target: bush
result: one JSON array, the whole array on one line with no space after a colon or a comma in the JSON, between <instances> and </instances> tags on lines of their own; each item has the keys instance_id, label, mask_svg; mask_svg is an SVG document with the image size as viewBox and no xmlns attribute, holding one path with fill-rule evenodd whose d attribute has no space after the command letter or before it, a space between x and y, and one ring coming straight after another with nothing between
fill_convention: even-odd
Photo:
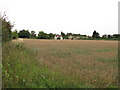
<instances>
[{"instance_id":1,"label":"bush","mask_svg":"<svg viewBox=\"0 0 120 90\"><path fill-rule=\"evenodd\" d=\"M18 38L18 34L16 29L15 31L12 32L12 35L13 39L17 39Z\"/></svg>"},{"instance_id":2,"label":"bush","mask_svg":"<svg viewBox=\"0 0 120 90\"><path fill-rule=\"evenodd\" d=\"M21 38L30 38L30 34L28 30L22 30L18 33L18 37Z\"/></svg>"},{"instance_id":3,"label":"bush","mask_svg":"<svg viewBox=\"0 0 120 90\"><path fill-rule=\"evenodd\" d=\"M11 30L13 26L9 20L8 22L6 15L1 16L0 14L0 22L2 22L2 41L5 42L10 41L12 38L12 31Z\"/></svg>"}]
</instances>

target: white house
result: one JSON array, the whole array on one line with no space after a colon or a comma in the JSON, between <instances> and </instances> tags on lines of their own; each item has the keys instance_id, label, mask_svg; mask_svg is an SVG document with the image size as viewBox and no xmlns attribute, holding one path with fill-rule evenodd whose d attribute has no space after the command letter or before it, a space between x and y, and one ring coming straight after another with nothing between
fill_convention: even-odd
<instances>
[{"instance_id":1,"label":"white house","mask_svg":"<svg viewBox=\"0 0 120 90\"><path fill-rule=\"evenodd\" d=\"M56 41L59 37L60 40L64 40L63 39L62 35L55 35L54 38Z\"/></svg>"},{"instance_id":2,"label":"white house","mask_svg":"<svg viewBox=\"0 0 120 90\"><path fill-rule=\"evenodd\" d=\"M75 37L71 35L67 37L70 39L73 39Z\"/></svg>"}]
</instances>

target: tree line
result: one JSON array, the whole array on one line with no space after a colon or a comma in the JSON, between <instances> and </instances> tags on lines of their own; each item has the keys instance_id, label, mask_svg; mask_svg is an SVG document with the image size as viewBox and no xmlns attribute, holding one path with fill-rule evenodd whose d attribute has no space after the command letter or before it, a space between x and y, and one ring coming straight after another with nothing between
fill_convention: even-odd
<instances>
[{"instance_id":1,"label":"tree line","mask_svg":"<svg viewBox=\"0 0 120 90\"><path fill-rule=\"evenodd\" d=\"M54 36L57 34L50 33L48 34L43 31L39 31L38 35L37 36L35 31L28 32L30 31L28 30L22 30L18 32L17 30L16 30L12 32L13 39L20 38L27 38L42 39L54 39ZM110 35L111 34L107 35L105 34L104 36L103 34L101 38L100 35L100 34L94 30L92 36L89 36L88 39L90 38L95 39L108 39L106 38L111 39L120 39L120 34L116 34ZM83 35L79 34L69 33L65 34L64 32L61 32L61 34L64 39L68 39L68 36L82 36L86 37L88 35Z\"/></svg>"},{"instance_id":2,"label":"tree line","mask_svg":"<svg viewBox=\"0 0 120 90\"><path fill-rule=\"evenodd\" d=\"M15 31L13 31L12 35L13 33L13 39L15 39L19 37L20 38L29 38L42 39L53 39L56 34L50 33L48 34L43 31L39 31L38 35L37 36L35 31L28 32L30 31L28 30L22 30L18 32L17 31L16 29ZM73 36L82 36L80 34L76 34L70 33L65 34L64 32L61 32L61 34L64 39L68 39L68 36L72 35ZM85 34L84 36L86 36Z\"/></svg>"},{"instance_id":3,"label":"tree line","mask_svg":"<svg viewBox=\"0 0 120 90\"><path fill-rule=\"evenodd\" d=\"M7 19L6 15L2 16L0 14L0 21L2 24L2 32L0 32L0 36L2 36L0 38L2 38L2 41L5 42L6 42L12 39L23 38L27 38L42 39L54 39L54 36L57 34L50 33L48 34L43 31L39 31L38 35L37 36L35 31L28 32L30 31L28 30L20 30L19 32L16 30L12 31L11 29L12 29L14 25L8 20ZM89 36L88 39L120 39L120 34L106 35L102 35L104 36L100 37L100 34L94 30L92 36ZM64 32L61 32L61 34L64 39L68 39L68 36L73 36L77 37L78 36L82 36L87 37L87 35L83 35L79 34L69 33L65 34Z\"/></svg>"}]
</instances>

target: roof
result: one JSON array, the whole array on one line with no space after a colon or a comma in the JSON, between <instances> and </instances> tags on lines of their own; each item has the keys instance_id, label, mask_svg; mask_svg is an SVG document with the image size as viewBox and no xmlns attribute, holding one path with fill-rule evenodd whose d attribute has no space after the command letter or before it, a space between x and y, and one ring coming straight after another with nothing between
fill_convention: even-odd
<instances>
[{"instance_id":1,"label":"roof","mask_svg":"<svg viewBox=\"0 0 120 90\"><path fill-rule=\"evenodd\" d=\"M63 35L54 35L57 37L61 37Z\"/></svg>"}]
</instances>

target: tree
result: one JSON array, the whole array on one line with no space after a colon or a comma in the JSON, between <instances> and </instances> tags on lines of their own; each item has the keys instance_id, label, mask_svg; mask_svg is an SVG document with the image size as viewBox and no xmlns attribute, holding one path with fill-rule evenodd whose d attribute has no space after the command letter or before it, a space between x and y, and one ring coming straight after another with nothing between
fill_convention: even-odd
<instances>
[{"instance_id":1,"label":"tree","mask_svg":"<svg viewBox=\"0 0 120 90\"><path fill-rule=\"evenodd\" d=\"M74 37L79 36L80 36L80 34L73 34L73 36L76 36Z\"/></svg>"},{"instance_id":2,"label":"tree","mask_svg":"<svg viewBox=\"0 0 120 90\"><path fill-rule=\"evenodd\" d=\"M106 34L101 37L103 38L108 38L108 36Z\"/></svg>"},{"instance_id":3,"label":"tree","mask_svg":"<svg viewBox=\"0 0 120 90\"><path fill-rule=\"evenodd\" d=\"M62 34L63 39L68 39L68 37L69 36L65 35L65 33L61 31L61 36Z\"/></svg>"},{"instance_id":4,"label":"tree","mask_svg":"<svg viewBox=\"0 0 120 90\"><path fill-rule=\"evenodd\" d=\"M18 37L21 38L30 38L30 34L28 30L22 30L18 33Z\"/></svg>"},{"instance_id":5,"label":"tree","mask_svg":"<svg viewBox=\"0 0 120 90\"><path fill-rule=\"evenodd\" d=\"M74 35L71 33L67 33L67 36Z\"/></svg>"},{"instance_id":6,"label":"tree","mask_svg":"<svg viewBox=\"0 0 120 90\"><path fill-rule=\"evenodd\" d=\"M36 37L35 31L31 31L30 36L32 38Z\"/></svg>"},{"instance_id":7,"label":"tree","mask_svg":"<svg viewBox=\"0 0 120 90\"><path fill-rule=\"evenodd\" d=\"M95 38L99 38L100 37L98 32L94 31L92 37Z\"/></svg>"},{"instance_id":8,"label":"tree","mask_svg":"<svg viewBox=\"0 0 120 90\"><path fill-rule=\"evenodd\" d=\"M112 38L111 35L108 35L108 38Z\"/></svg>"},{"instance_id":9,"label":"tree","mask_svg":"<svg viewBox=\"0 0 120 90\"><path fill-rule=\"evenodd\" d=\"M64 36L65 36L65 33L61 31L61 35Z\"/></svg>"},{"instance_id":10,"label":"tree","mask_svg":"<svg viewBox=\"0 0 120 90\"><path fill-rule=\"evenodd\" d=\"M7 20L6 14L5 13L2 17L0 14L0 22L2 26L1 30L2 29L2 31L0 31L0 33L2 37L2 42L6 42L11 40L12 38L12 31L11 30L14 25L12 25L10 21Z\"/></svg>"},{"instance_id":11,"label":"tree","mask_svg":"<svg viewBox=\"0 0 120 90\"><path fill-rule=\"evenodd\" d=\"M116 38L120 38L120 34L114 34L113 36Z\"/></svg>"},{"instance_id":12,"label":"tree","mask_svg":"<svg viewBox=\"0 0 120 90\"><path fill-rule=\"evenodd\" d=\"M39 31L38 36L39 39L48 39L49 38L47 34L42 31Z\"/></svg>"},{"instance_id":13,"label":"tree","mask_svg":"<svg viewBox=\"0 0 120 90\"><path fill-rule=\"evenodd\" d=\"M55 35L53 33L49 33L49 35L48 33L49 39L53 39Z\"/></svg>"},{"instance_id":14,"label":"tree","mask_svg":"<svg viewBox=\"0 0 120 90\"><path fill-rule=\"evenodd\" d=\"M18 34L17 30L16 30L12 32L12 35L13 39L17 39L18 38Z\"/></svg>"}]
</instances>

